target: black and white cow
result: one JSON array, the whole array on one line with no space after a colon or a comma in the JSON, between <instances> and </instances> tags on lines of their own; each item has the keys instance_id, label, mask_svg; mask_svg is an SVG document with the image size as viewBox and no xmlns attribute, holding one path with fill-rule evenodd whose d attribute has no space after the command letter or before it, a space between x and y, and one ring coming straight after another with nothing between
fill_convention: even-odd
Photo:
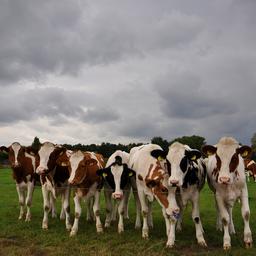
<instances>
[{"instance_id":1,"label":"black and white cow","mask_svg":"<svg viewBox=\"0 0 256 256\"><path fill-rule=\"evenodd\" d=\"M214 193L215 197L217 214L217 229L221 230L224 229L223 246L224 250L227 250L231 248L231 241L230 234L234 234L235 232L232 216L232 209L235 203L239 198L241 201L242 211L242 215L244 222L244 242L246 247L252 247L252 233L249 224L250 212L248 198L248 193L245 174L245 167L244 160L251 152L251 148L247 146L240 146L238 142L232 137L222 137L216 145L206 145L202 147L202 151L208 156L207 167L208 184Z\"/></svg>"},{"instance_id":2,"label":"black and white cow","mask_svg":"<svg viewBox=\"0 0 256 256\"><path fill-rule=\"evenodd\" d=\"M106 214L105 227L109 227L113 216L113 211L115 212L112 205L112 198L117 205L118 209L119 220L118 225L118 233L124 232L124 225L123 221L124 215L127 210L128 199L131 188L131 179L135 174L134 170L129 169L127 165L129 160L129 154L123 151L118 150L112 154L108 160L105 168L97 171L98 175L102 176L104 179L104 192L106 204ZM137 212L138 216L139 214L138 210Z\"/></svg>"},{"instance_id":3,"label":"black and white cow","mask_svg":"<svg viewBox=\"0 0 256 256\"><path fill-rule=\"evenodd\" d=\"M199 204L200 192L203 187L205 183L206 171L206 167L204 161L201 157L201 152L195 149L192 149L187 145L182 144L178 142L174 142L169 148L168 153L162 154L161 155L161 151L155 152L156 156L160 155L160 157L166 158L167 162L166 168L167 168L169 174L168 185L172 187L177 187L176 196L177 202L180 208L180 215L179 219L177 223L177 230L181 230L182 217L182 213L187 206L188 202L192 202L192 219L195 225L197 241L199 245L206 247L207 245L204 238L202 225L200 217Z\"/></svg>"}]
</instances>

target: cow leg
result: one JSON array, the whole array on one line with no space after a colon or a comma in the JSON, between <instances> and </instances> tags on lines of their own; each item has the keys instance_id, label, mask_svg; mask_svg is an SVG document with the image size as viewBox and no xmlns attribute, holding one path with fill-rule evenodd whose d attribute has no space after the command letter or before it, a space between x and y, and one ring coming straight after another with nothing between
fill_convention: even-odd
<instances>
[{"instance_id":1,"label":"cow leg","mask_svg":"<svg viewBox=\"0 0 256 256\"><path fill-rule=\"evenodd\" d=\"M48 229L48 214L51 208L49 197L49 192L46 187L47 186L43 185L42 186L43 201L44 213L42 225L42 229Z\"/></svg>"},{"instance_id":2,"label":"cow leg","mask_svg":"<svg viewBox=\"0 0 256 256\"><path fill-rule=\"evenodd\" d=\"M95 217L93 211L94 198L92 197L91 197L86 201L87 209L86 220L89 222L95 220Z\"/></svg>"},{"instance_id":3,"label":"cow leg","mask_svg":"<svg viewBox=\"0 0 256 256\"><path fill-rule=\"evenodd\" d=\"M124 206L125 202L124 198L119 202L118 207L118 213L119 217L118 226L118 232L119 234L123 232L124 230L124 224L123 220L124 218L125 204Z\"/></svg>"},{"instance_id":4,"label":"cow leg","mask_svg":"<svg viewBox=\"0 0 256 256\"><path fill-rule=\"evenodd\" d=\"M25 221L30 221L31 219L31 208L30 208L32 203L32 199L34 188L34 181L30 182L31 181L28 181L27 186L27 193L26 202L27 210L26 217Z\"/></svg>"},{"instance_id":5,"label":"cow leg","mask_svg":"<svg viewBox=\"0 0 256 256\"><path fill-rule=\"evenodd\" d=\"M235 230L233 221L232 208L233 210L232 206L228 206L228 210L230 218L229 229L230 234L235 234L236 233Z\"/></svg>"},{"instance_id":6,"label":"cow leg","mask_svg":"<svg viewBox=\"0 0 256 256\"><path fill-rule=\"evenodd\" d=\"M200 217L199 210L199 191L197 190L198 191L194 191L194 194L192 198L192 220L193 220L195 224L196 234L197 241L200 246L207 247L207 245L204 238L203 233L203 229Z\"/></svg>"},{"instance_id":7,"label":"cow leg","mask_svg":"<svg viewBox=\"0 0 256 256\"><path fill-rule=\"evenodd\" d=\"M112 206L111 217L111 221L114 222L115 222L117 218L117 214L118 210L117 204L114 204L113 208Z\"/></svg>"},{"instance_id":8,"label":"cow leg","mask_svg":"<svg viewBox=\"0 0 256 256\"><path fill-rule=\"evenodd\" d=\"M65 223L67 231L70 231L71 229L70 212L70 188L68 188L70 187L66 188L63 194L63 199L64 197L63 201L62 206L63 210L64 208Z\"/></svg>"},{"instance_id":9,"label":"cow leg","mask_svg":"<svg viewBox=\"0 0 256 256\"><path fill-rule=\"evenodd\" d=\"M16 189L18 194L20 209L19 217L18 219L20 220L24 218L24 213L25 215L24 211L25 199L25 193L24 189L20 184L16 184Z\"/></svg>"},{"instance_id":10,"label":"cow leg","mask_svg":"<svg viewBox=\"0 0 256 256\"><path fill-rule=\"evenodd\" d=\"M74 221L70 234L70 236L75 236L77 233L78 229L79 219L81 215L82 210L81 207L81 198L76 194L74 198L75 210L75 217Z\"/></svg>"},{"instance_id":11,"label":"cow leg","mask_svg":"<svg viewBox=\"0 0 256 256\"><path fill-rule=\"evenodd\" d=\"M248 248L252 247L252 235L249 223L250 216L250 212L248 198L248 191L246 186L242 189L241 200L241 205L242 205L241 209L242 215L244 222L244 241L246 248Z\"/></svg>"},{"instance_id":12,"label":"cow leg","mask_svg":"<svg viewBox=\"0 0 256 256\"><path fill-rule=\"evenodd\" d=\"M53 195L51 191L49 194L50 200L50 206L52 217L52 218L56 218L57 217L56 204L56 199Z\"/></svg>"},{"instance_id":13,"label":"cow leg","mask_svg":"<svg viewBox=\"0 0 256 256\"><path fill-rule=\"evenodd\" d=\"M136 209L136 214L135 229L140 229L141 227L141 219L140 215L141 211L141 206L140 201L138 196L138 192L133 189L134 200Z\"/></svg>"},{"instance_id":14,"label":"cow leg","mask_svg":"<svg viewBox=\"0 0 256 256\"><path fill-rule=\"evenodd\" d=\"M111 191L106 191L104 188L104 193L106 205L106 212L105 227L106 228L110 227L112 216L111 217L112 209L112 204Z\"/></svg>"},{"instance_id":15,"label":"cow leg","mask_svg":"<svg viewBox=\"0 0 256 256\"><path fill-rule=\"evenodd\" d=\"M221 219L220 212L216 198L216 196L214 196L215 202L216 212L217 216L216 223L216 229L217 231L221 231L223 230L222 223Z\"/></svg>"},{"instance_id":16,"label":"cow leg","mask_svg":"<svg viewBox=\"0 0 256 256\"><path fill-rule=\"evenodd\" d=\"M149 235L148 236L149 231L148 222L148 210L149 212L147 201L145 200L147 200L143 191L138 191L139 198L141 203L141 207L143 219L142 236L143 238L147 239Z\"/></svg>"},{"instance_id":17,"label":"cow leg","mask_svg":"<svg viewBox=\"0 0 256 256\"><path fill-rule=\"evenodd\" d=\"M125 219L129 219L129 211L128 213L129 207L129 200L131 189L130 185L129 187L128 185L127 187L124 191L124 198L123 196L124 204L124 217Z\"/></svg>"},{"instance_id":18,"label":"cow leg","mask_svg":"<svg viewBox=\"0 0 256 256\"><path fill-rule=\"evenodd\" d=\"M216 192L216 199L218 206L219 212L220 210L220 215L222 222L224 231L223 244L223 249L225 250L229 250L231 247L231 240L229 232L229 223L230 219L228 211L223 200L222 196L220 195Z\"/></svg>"},{"instance_id":19,"label":"cow leg","mask_svg":"<svg viewBox=\"0 0 256 256\"><path fill-rule=\"evenodd\" d=\"M95 198L93 206L93 209L96 221L96 227L97 233L102 233L103 231L102 222L101 224L100 215L100 191L98 190L96 190L94 198Z\"/></svg>"},{"instance_id":20,"label":"cow leg","mask_svg":"<svg viewBox=\"0 0 256 256\"><path fill-rule=\"evenodd\" d=\"M162 212L165 220L166 228L167 240L166 247L169 248L173 248L173 247L175 243L175 229L176 221L168 219L166 212L167 211L163 208L162 207Z\"/></svg>"},{"instance_id":21,"label":"cow leg","mask_svg":"<svg viewBox=\"0 0 256 256\"><path fill-rule=\"evenodd\" d=\"M66 216L65 217L64 203L65 197L65 193L62 193L61 196L61 200L62 202L61 207L60 220L64 220Z\"/></svg>"},{"instance_id":22,"label":"cow leg","mask_svg":"<svg viewBox=\"0 0 256 256\"><path fill-rule=\"evenodd\" d=\"M153 229L151 228L153 228L153 224L152 209L152 202L148 202L148 214L147 219L149 228Z\"/></svg>"}]
</instances>

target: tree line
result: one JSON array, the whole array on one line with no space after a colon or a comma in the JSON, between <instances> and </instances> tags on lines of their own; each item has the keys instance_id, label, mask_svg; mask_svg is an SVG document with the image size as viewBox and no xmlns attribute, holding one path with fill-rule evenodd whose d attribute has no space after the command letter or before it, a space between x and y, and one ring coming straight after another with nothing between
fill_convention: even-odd
<instances>
[{"instance_id":1,"label":"tree line","mask_svg":"<svg viewBox=\"0 0 256 256\"><path fill-rule=\"evenodd\" d=\"M134 143L124 144L118 143L120 144L115 144L107 142L103 142L100 144L87 144L89 145L79 143L74 145L68 144L64 144L62 145L68 149L73 150L89 151L96 152L102 154L106 159L117 150L121 150L124 151L129 152L131 148L141 145L145 143ZM157 137L153 137L150 142L156 144L160 146L166 151L173 142L177 141L184 144L188 145L192 148L200 150L202 146L206 144L206 138L196 135L191 136L185 136L176 138L170 141L166 140L159 136ZM253 154L252 158L256 161L256 132L251 139L251 145L253 149ZM31 145L34 149L39 149L41 144L40 139L36 136L33 141ZM3 163L8 157L8 155L4 153L0 153L0 162Z\"/></svg>"}]
</instances>

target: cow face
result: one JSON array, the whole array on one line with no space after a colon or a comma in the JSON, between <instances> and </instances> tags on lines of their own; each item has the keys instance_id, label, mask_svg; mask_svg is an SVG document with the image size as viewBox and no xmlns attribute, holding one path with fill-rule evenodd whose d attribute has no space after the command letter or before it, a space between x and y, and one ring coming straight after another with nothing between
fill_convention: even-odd
<instances>
[{"instance_id":1,"label":"cow face","mask_svg":"<svg viewBox=\"0 0 256 256\"><path fill-rule=\"evenodd\" d=\"M214 146L210 145L206 145L202 147L203 153L210 157L215 157L215 164L212 175L216 177L216 182L222 184L229 184L233 183L235 176L239 175L237 170L239 166L243 165L244 170L244 165L243 158L249 157L247 156L251 154L251 148L248 146L239 146L239 143L234 139L230 137L223 137L218 143L218 144Z\"/></svg>"},{"instance_id":2,"label":"cow face","mask_svg":"<svg viewBox=\"0 0 256 256\"><path fill-rule=\"evenodd\" d=\"M68 166L70 174L68 181L71 185L78 185L84 181L88 174L88 168L96 167L98 162L97 161L97 160L90 158L89 154L86 154L82 153L79 149L79 151L72 153L69 159L69 164Z\"/></svg>"},{"instance_id":3,"label":"cow face","mask_svg":"<svg viewBox=\"0 0 256 256\"><path fill-rule=\"evenodd\" d=\"M65 148L58 146L57 146L50 142L46 142L42 144L38 152L38 156L37 160L38 162L38 166L36 170L36 173L41 174L45 174L51 171L55 168L57 159L64 150L65 152Z\"/></svg>"},{"instance_id":4,"label":"cow face","mask_svg":"<svg viewBox=\"0 0 256 256\"><path fill-rule=\"evenodd\" d=\"M123 197L123 191L127 184L128 184L130 177L134 176L135 172L132 170L128 168L127 164L123 164L122 162L122 158L120 156L116 156L115 158L115 162L113 163L107 168L97 170L97 174L103 177L107 183L111 188L113 190L112 197L115 199L122 199Z\"/></svg>"},{"instance_id":5,"label":"cow face","mask_svg":"<svg viewBox=\"0 0 256 256\"><path fill-rule=\"evenodd\" d=\"M156 160L156 162L151 164L149 168L148 174L145 178L145 182L147 187L151 189L155 197L159 203L165 210L165 212L170 219L177 220L179 216L180 210L177 204L175 195L176 189L177 188L170 188L168 185L168 180L169 176L167 172L163 169L160 162L163 160ZM157 151L153 151L151 155L155 155ZM143 177L138 177L139 180ZM164 154L163 150L161 154Z\"/></svg>"},{"instance_id":6,"label":"cow face","mask_svg":"<svg viewBox=\"0 0 256 256\"><path fill-rule=\"evenodd\" d=\"M196 161L199 157L200 159L201 155L200 151L190 149L189 147L178 142L174 142L169 148L169 151L166 158L168 163L167 168L168 166L168 171L170 175L169 180L169 185L171 186L175 186L180 187L184 184L184 179L191 165L192 167L193 165L193 161Z\"/></svg>"}]
</instances>

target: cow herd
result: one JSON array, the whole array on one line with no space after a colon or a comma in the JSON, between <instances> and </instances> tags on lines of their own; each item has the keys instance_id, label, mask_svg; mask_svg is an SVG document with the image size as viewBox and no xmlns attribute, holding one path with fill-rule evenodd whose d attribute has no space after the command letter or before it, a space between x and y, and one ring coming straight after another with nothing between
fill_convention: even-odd
<instances>
[{"instance_id":1,"label":"cow herd","mask_svg":"<svg viewBox=\"0 0 256 256\"><path fill-rule=\"evenodd\" d=\"M20 207L19 219L31 220L31 210L32 198L35 182L39 180L42 188L44 214L42 222L42 229L49 229L48 215L56 216L56 209L55 204L57 197L61 197L61 209L60 218L65 220L66 229L70 232L70 237L78 233L79 221L82 211L81 202L86 200L87 208L87 220L94 220L98 234L104 231L100 216L100 192L104 191L106 209L105 216L104 228L108 228L113 220L118 219L117 233L124 233L124 218L128 216L128 206L130 193L133 192L136 211L135 229L142 228L142 238L149 238L149 231L153 226L152 203L155 198L161 207L166 226L167 241L165 246L172 248L175 244L175 231L182 228L183 212L189 202L192 206L192 217L195 227L197 241L200 246L207 247L204 235L203 224L200 217L199 196L207 178L208 184L214 195L217 214L217 229L224 231L223 240L223 247L226 251L231 248L231 241L230 234L234 234L235 230L232 217L232 209L236 201L240 199L242 216L244 223L244 243L247 248L252 246L252 235L249 223L250 213L246 180L245 168L252 150L247 146L241 146L233 137L222 137L216 145L203 145L201 152L186 145L176 142L170 145L168 150L164 151L161 147L155 144L147 144L132 148L129 153L118 150L111 155L105 164L103 156L94 152L71 151L60 145L56 145L50 142L43 143L38 150L23 146L16 142L12 143L9 147L1 146L0 150L8 153L18 194ZM71 220L70 201L71 188L74 192L74 220L72 224Z\"/></svg>"}]
</instances>

